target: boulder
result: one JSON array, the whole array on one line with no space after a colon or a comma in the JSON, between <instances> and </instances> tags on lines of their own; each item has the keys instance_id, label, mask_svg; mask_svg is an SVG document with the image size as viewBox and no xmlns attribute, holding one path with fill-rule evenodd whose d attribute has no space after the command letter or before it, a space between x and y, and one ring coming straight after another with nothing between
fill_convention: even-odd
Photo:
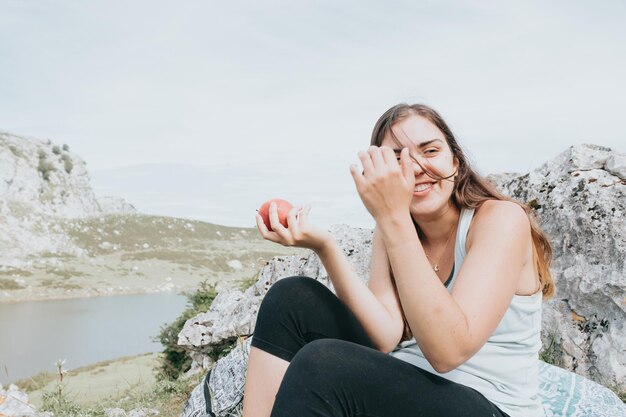
<instances>
[{"instance_id":1,"label":"boulder","mask_svg":"<svg viewBox=\"0 0 626 417\"><path fill-rule=\"evenodd\" d=\"M625 155L605 147L594 145L580 145L571 147L556 157L526 175L488 177L503 193L531 206L540 225L549 237L554 251L552 270L556 286L555 296L544 304L542 338L544 349L544 358L606 386L613 386L624 392L626 388L626 336L625 288L626 284L624 265L626 249L625 207L626 180Z\"/></svg>"},{"instance_id":2,"label":"boulder","mask_svg":"<svg viewBox=\"0 0 626 417\"><path fill-rule=\"evenodd\" d=\"M4 388L0 383L0 416L25 417L52 417L52 413L46 412L38 412L35 406L29 403L28 394L20 390L16 385L12 384L7 388Z\"/></svg>"}]
</instances>

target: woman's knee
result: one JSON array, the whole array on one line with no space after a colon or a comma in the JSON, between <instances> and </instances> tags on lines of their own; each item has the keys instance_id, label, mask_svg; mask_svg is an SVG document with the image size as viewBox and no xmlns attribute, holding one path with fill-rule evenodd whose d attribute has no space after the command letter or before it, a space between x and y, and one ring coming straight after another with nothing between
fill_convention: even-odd
<instances>
[{"instance_id":1,"label":"woman's knee","mask_svg":"<svg viewBox=\"0 0 626 417\"><path fill-rule=\"evenodd\" d=\"M310 342L303 346L294 357L292 361L295 367L307 370L312 370L319 372L323 366L331 369L336 369L343 361L347 354L350 354L348 345L352 343L343 340L330 338L322 338Z\"/></svg>"},{"instance_id":2,"label":"woman's knee","mask_svg":"<svg viewBox=\"0 0 626 417\"><path fill-rule=\"evenodd\" d=\"M315 384L327 385L334 381L337 382L345 378L350 378L351 372L345 369L345 365L351 356L359 353L354 349L358 349L357 345L344 340L329 338L325 338L312 341L308 343L299 350L293 358L289 366L291 377L298 377L305 378L308 384L317 385Z\"/></svg>"},{"instance_id":3,"label":"woman's knee","mask_svg":"<svg viewBox=\"0 0 626 417\"><path fill-rule=\"evenodd\" d=\"M266 294L263 299L262 304L268 304L274 306L284 306L290 303L298 303L310 301L316 297L322 291L330 291L321 283L313 278L305 276L291 276L279 280L272 285Z\"/></svg>"}]
</instances>

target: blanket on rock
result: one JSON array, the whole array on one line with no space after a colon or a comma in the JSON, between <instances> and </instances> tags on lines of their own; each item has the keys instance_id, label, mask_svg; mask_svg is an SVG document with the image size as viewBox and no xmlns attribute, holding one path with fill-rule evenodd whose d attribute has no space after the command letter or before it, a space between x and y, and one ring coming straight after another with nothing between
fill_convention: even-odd
<instances>
[{"instance_id":1,"label":"blanket on rock","mask_svg":"<svg viewBox=\"0 0 626 417\"><path fill-rule=\"evenodd\" d=\"M564 369L540 361L540 395L546 417L626 417L626 405L611 390L584 377ZM251 337L244 341L240 339L236 348L227 356L218 361L201 383L191 393L181 417L239 417L242 413L242 403L245 381L245 372L250 347Z\"/></svg>"}]
</instances>

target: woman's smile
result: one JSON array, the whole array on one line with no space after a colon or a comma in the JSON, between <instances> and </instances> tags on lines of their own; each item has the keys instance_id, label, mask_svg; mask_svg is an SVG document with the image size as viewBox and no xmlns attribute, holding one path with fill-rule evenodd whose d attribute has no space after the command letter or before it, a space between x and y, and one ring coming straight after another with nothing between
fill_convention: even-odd
<instances>
[{"instance_id":1,"label":"woman's smile","mask_svg":"<svg viewBox=\"0 0 626 417\"><path fill-rule=\"evenodd\" d=\"M429 182L428 183L424 183L416 184L416 186L413 195L416 196L420 197L425 195L429 193L433 188L435 184L436 183Z\"/></svg>"}]
</instances>

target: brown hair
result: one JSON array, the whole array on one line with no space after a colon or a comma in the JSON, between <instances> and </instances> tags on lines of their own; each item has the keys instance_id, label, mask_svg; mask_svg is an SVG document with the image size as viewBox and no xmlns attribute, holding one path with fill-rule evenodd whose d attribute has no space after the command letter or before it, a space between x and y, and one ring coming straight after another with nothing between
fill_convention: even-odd
<instances>
[{"instance_id":1,"label":"brown hair","mask_svg":"<svg viewBox=\"0 0 626 417\"><path fill-rule=\"evenodd\" d=\"M550 268L552 257L552 247L546 235L540 228L531 209L528 205L503 195L488 181L475 172L471 167L468 160L452 132L444 120L434 109L422 104L398 104L385 112L378 120L373 130L370 145L381 146L384 137L389 133L397 144L403 147L391 129L394 124L412 114L424 117L436 126L443 134L453 154L458 159L459 165L454 182L454 188L451 198L452 203L459 209L463 208L478 208L485 200L503 200L515 202L523 208L527 215L530 223L534 257L539 274L543 299L549 299L553 295L555 287ZM450 176L443 176L438 172L425 168L419 161L411 157L423 170L426 175L437 180L450 180ZM402 340L408 340L413 336L403 311L404 331ZM395 288L395 280L390 266L390 273ZM420 228L415 224L418 235L422 236Z\"/></svg>"}]
</instances>

